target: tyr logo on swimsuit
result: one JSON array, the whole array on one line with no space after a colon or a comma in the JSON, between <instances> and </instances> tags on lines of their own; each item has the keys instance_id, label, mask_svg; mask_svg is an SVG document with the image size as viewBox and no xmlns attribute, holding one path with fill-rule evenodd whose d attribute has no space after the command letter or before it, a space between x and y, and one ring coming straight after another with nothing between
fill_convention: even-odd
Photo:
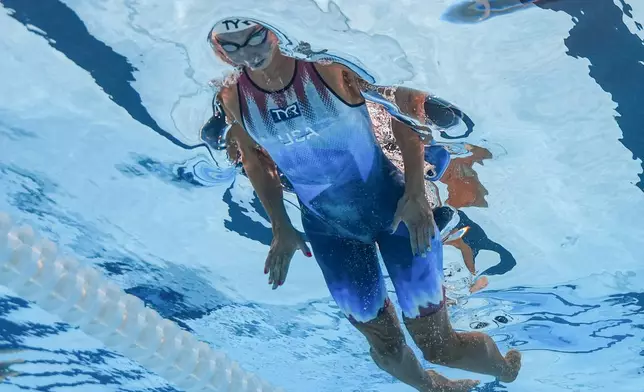
<instances>
[{"instance_id":1,"label":"tyr logo on swimsuit","mask_svg":"<svg viewBox=\"0 0 644 392\"><path fill-rule=\"evenodd\" d=\"M301 112L299 106L297 102L296 102L283 109L282 108L274 109L270 109L269 111L271 115L274 122L277 123L290 119L295 118L301 116Z\"/></svg>"}]
</instances>

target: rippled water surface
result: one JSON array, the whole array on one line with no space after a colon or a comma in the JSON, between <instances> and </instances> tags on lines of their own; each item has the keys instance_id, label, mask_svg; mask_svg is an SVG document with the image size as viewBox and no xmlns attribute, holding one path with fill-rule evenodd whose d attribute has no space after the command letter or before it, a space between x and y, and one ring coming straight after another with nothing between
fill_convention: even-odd
<instances>
[{"instance_id":1,"label":"rippled water surface","mask_svg":"<svg viewBox=\"0 0 644 392\"><path fill-rule=\"evenodd\" d=\"M644 387L644 131L644 4L631 0L490 0L489 14L476 2L401 0L397 1L251 0L220 1L74 0L0 0L0 210L44 233L68 253L96 266L124 289L272 383L291 391L410 391L377 368L370 359L366 342L345 320L330 297L316 263L298 254L293 261L287 284L273 292L261 270L271 238L270 224L245 175L217 164L221 158L200 139L199 129L212 114L209 80L223 76L228 70L214 59L204 38L213 23L225 16L245 16L266 21L288 36L346 59L382 84L402 84L428 91L456 105L463 113L462 125L435 133L436 140L452 148L452 163L437 187L441 201L459 209L460 225L471 227L461 243L445 246L445 264L454 325L461 330L485 330L506 350L513 346L524 352L523 368L516 382L504 385L484 376L480 391L642 391ZM0 365L1 391L171 391L172 385L0 285L0 361L23 360ZM471 280L486 278L488 286L470 295ZM466 372L437 368L448 377L472 377ZM476 277L471 277L464 266L468 258L475 263ZM294 217L298 210L286 204Z\"/></svg>"}]
</instances>

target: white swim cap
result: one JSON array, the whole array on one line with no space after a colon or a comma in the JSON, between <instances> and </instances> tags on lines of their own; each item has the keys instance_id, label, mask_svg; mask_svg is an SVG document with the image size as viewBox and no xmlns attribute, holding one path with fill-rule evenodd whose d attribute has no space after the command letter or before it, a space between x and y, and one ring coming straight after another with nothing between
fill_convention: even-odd
<instances>
[{"instance_id":1,"label":"white swim cap","mask_svg":"<svg viewBox=\"0 0 644 392\"><path fill-rule=\"evenodd\" d=\"M248 29L259 25L253 21L242 19L226 19L219 22L212 28L212 34L231 33Z\"/></svg>"}]
</instances>

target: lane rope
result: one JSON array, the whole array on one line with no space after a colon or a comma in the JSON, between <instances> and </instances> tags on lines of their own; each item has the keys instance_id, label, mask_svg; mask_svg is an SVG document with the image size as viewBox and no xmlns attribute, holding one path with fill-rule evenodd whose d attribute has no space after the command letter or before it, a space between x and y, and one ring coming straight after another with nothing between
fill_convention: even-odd
<instances>
[{"instance_id":1,"label":"lane rope","mask_svg":"<svg viewBox=\"0 0 644 392\"><path fill-rule=\"evenodd\" d=\"M0 212L0 283L68 323L79 327L82 331L104 343L106 347L119 352L136 361L185 391L246 392L285 392L280 388L275 388L254 374L244 370L224 353L213 349L207 344L202 342L170 320L165 319L135 296L126 293L117 285L109 280L97 269L80 263L72 257L59 257L56 245L48 239L39 237L30 226L13 227L9 215Z\"/></svg>"}]
</instances>

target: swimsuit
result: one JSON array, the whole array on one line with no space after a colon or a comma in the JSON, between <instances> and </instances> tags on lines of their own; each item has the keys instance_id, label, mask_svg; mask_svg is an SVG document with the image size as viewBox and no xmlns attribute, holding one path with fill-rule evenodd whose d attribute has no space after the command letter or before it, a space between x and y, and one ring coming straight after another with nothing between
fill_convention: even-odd
<instances>
[{"instance_id":1,"label":"swimsuit","mask_svg":"<svg viewBox=\"0 0 644 392\"><path fill-rule=\"evenodd\" d=\"M303 227L332 296L342 311L355 323L373 320L384 306L388 296L378 257L378 249L395 288L404 316L410 318L432 314L443 306L443 257L440 235L432 239L432 250L425 257L412 255L408 229L402 222L395 233L389 231L398 201L404 193L403 175L384 155L374 135L370 118L365 103L350 104L337 95L325 82L313 63L296 61L294 74L288 84L278 91L268 91L255 84L245 70L237 83L243 126L249 135L264 148L289 182L301 205Z\"/></svg>"}]
</instances>

